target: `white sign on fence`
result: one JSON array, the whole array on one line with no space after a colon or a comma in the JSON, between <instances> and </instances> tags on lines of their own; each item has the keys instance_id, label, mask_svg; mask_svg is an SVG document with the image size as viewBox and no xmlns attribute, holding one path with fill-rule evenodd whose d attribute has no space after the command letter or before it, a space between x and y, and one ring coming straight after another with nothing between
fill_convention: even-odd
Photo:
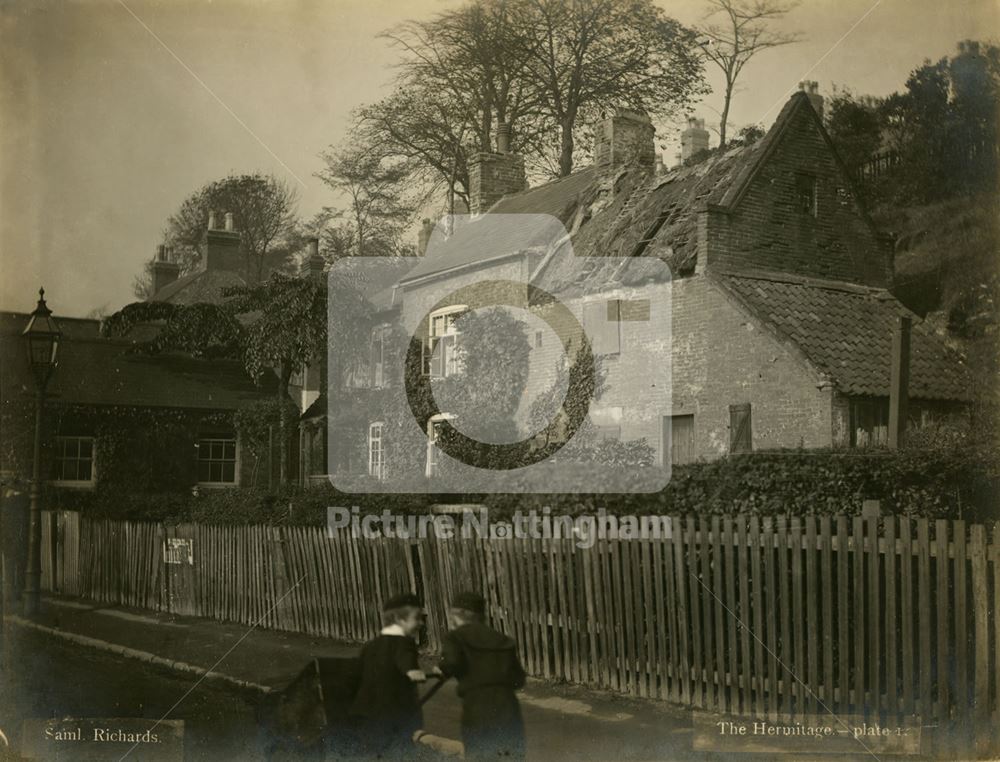
<instances>
[{"instance_id":1,"label":"white sign on fence","mask_svg":"<svg viewBox=\"0 0 1000 762\"><path fill-rule=\"evenodd\" d=\"M163 560L165 564L184 564L193 565L193 540L182 538L168 538L164 540L163 551Z\"/></svg>"}]
</instances>

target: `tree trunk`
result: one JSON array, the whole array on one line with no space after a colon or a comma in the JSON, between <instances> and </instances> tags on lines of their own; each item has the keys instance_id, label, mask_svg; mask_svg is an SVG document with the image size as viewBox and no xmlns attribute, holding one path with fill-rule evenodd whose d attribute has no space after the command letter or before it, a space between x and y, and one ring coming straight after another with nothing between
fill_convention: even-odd
<instances>
[{"instance_id":1,"label":"tree trunk","mask_svg":"<svg viewBox=\"0 0 1000 762\"><path fill-rule=\"evenodd\" d=\"M279 485L287 484L288 478L289 452L289 441L286 410L289 403L288 392L291 370L290 364L282 363L279 373L278 395L279 409Z\"/></svg>"},{"instance_id":2,"label":"tree trunk","mask_svg":"<svg viewBox=\"0 0 1000 762\"><path fill-rule=\"evenodd\" d=\"M560 177L564 177L571 174L573 168L574 138L573 132L575 119L571 117L566 117L561 124L561 147L559 165Z\"/></svg>"},{"instance_id":3,"label":"tree trunk","mask_svg":"<svg viewBox=\"0 0 1000 762\"><path fill-rule=\"evenodd\" d=\"M727 141L727 125L733 89L733 84L727 82L724 99L724 105L721 116L719 135L720 133L719 150L723 149Z\"/></svg>"}]
</instances>

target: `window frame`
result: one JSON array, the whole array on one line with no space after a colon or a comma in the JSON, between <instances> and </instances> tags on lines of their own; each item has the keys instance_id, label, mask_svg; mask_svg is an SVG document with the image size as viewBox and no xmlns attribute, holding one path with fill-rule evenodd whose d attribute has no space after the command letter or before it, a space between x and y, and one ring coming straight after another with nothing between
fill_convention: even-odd
<instances>
[{"instance_id":1,"label":"window frame","mask_svg":"<svg viewBox=\"0 0 1000 762\"><path fill-rule=\"evenodd\" d=\"M889 401L888 397L858 396L850 396L848 400L848 446L853 449L883 449L888 446L889 430ZM859 427L858 423L872 423L872 431L866 433L869 437L869 441L859 443L857 434Z\"/></svg>"},{"instance_id":2,"label":"window frame","mask_svg":"<svg viewBox=\"0 0 1000 762\"><path fill-rule=\"evenodd\" d=\"M91 489L96 485L97 475L96 441L94 436L90 435L59 434L55 436L54 441L55 450L52 461L54 475L50 482L53 486L80 489ZM71 459L78 463L82 460L90 460L90 479L67 479L62 476L62 471L59 464ZM77 456L73 458L64 458L61 453L61 445L68 440L75 440L77 444ZM89 459L79 457L79 443L83 440L88 440L90 445L90 455Z\"/></svg>"},{"instance_id":3,"label":"window frame","mask_svg":"<svg viewBox=\"0 0 1000 762\"><path fill-rule=\"evenodd\" d=\"M379 481L385 481L385 427L383 421L374 421L369 423L368 434L368 475L373 477ZM377 474L376 472L374 455L377 451L378 455L377 460ZM373 435L377 430L377 437ZM377 443L377 450L373 446Z\"/></svg>"},{"instance_id":4,"label":"window frame","mask_svg":"<svg viewBox=\"0 0 1000 762\"><path fill-rule=\"evenodd\" d=\"M372 332L370 357L371 361L371 388L380 389L387 387L384 370L385 366L386 340L391 331L391 326L386 322L373 328Z\"/></svg>"},{"instance_id":5,"label":"window frame","mask_svg":"<svg viewBox=\"0 0 1000 762\"><path fill-rule=\"evenodd\" d=\"M429 418L427 424L427 449L425 463L425 478L432 478L436 475L438 464L438 460L436 442L438 436L437 431L437 427L445 421L450 421L456 418L455 414L447 413L438 413Z\"/></svg>"},{"instance_id":6,"label":"window frame","mask_svg":"<svg viewBox=\"0 0 1000 762\"><path fill-rule=\"evenodd\" d=\"M807 216L813 219L818 219L818 179L816 175L806 172L795 172L795 204L796 210L800 215ZM803 203L806 193L807 189L810 201L808 210Z\"/></svg>"},{"instance_id":7,"label":"window frame","mask_svg":"<svg viewBox=\"0 0 1000 762\"><path fill-rule=\"evenodd\" d=\"M624 417L624 407L620 405L612 405L593 409L590 413L590 420L595 429L599 440L623 441L622 428Z\"/></svg>"},{"instance_id":8,"label":"window frame","mask_svg":"<svg viewBox=\"0 0 1000 762\"><path fill-rule=\"evenodd\" d=\"M462 369L457 354L458 339L460 332L455 325L457 318L469 310L467 305L450 305L433 311L428 315L426 332L423 346L422 373L432 378L445 378L460 373ZM440 319L444 330L438 334L435 322ZM434 356L440 346L442 355L439 359Z\"/></svg>"},{"instance_id":9,"label":"window frame","mask_svg":"<svg viewBox=\"0 0 1000 762\"><path fill-rule=\"evenodd\" d=\"M212 489L223 489L239 487L240 483L241 450L239 437L235 434L231 436L215 433L217 434L199 434L196 445L197 453L196 458L197 486ZM202 458L202 447L205 442L211 443L218 442L224 443L232 442L234 447L234 455L232 460L234 477L232 482L224 481L203 481L200 477L203 460L211 462L219 462L225 465L230 459L223 457L222 459Z\"/></svg>"}]
</instances>

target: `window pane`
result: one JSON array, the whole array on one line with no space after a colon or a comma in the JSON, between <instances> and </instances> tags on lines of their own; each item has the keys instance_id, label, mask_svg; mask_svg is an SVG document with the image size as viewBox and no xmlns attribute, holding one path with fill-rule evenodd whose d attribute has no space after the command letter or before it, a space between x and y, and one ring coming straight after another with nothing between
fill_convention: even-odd
<instances>
[{"instance_id":1,"label":"window pane","mask_svg":"<svg viewBox=\"0 0 1000 762\"><path fill-rule=\"evenodd\" d=\"M80 456L86 458L90 458L92 454L92 440L88 438L83 438L79 440L79 446Z\"/></svg>"},{"instance_id":2,"label":"window pane","mask_svg":"<svg viewBox=\"0 0 1000 762\"><path fill-rule=\"evenodd\" d=\"M223 468L223 476L222 480L228 483L232 483L235 482L235 463L226 463Z\"/></svg>"},{"instance_id":3,"label":"window pane","mask_svg":"<svg viewBox=\"0 0 1000 762\"><path fill-rule=\"evenodd\" d=\"M235 460L236 455L235 451L236 447L235 441L231 440L225 442L224 451L224 457L230 460Z\"/></svg>"}]
</instances>

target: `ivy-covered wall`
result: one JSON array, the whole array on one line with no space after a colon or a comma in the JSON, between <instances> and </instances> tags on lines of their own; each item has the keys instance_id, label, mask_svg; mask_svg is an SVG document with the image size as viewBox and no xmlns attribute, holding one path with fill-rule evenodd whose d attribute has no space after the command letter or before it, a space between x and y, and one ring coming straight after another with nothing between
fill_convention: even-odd
<instances>
[{"instance_id":1,"label":"ivy-covered wall","mask_svg":"<svg viewBox=\"0 0 1000 762\"><path fill-rule=\"evenodd\" d=\"M266 429L268 424L267 411L199 411L165 408L108 407L64 405L51 401L46 404L43 423L41 473L44 480L52 479L54 471L54 440L59 435L93 437L95 483L93 489L105 493L165 494L189 492L197 483L198 439L205 436L236 436L239 442L239 487L259 487L268 485L268 459ZM30 479L34 429L34 408L30 406L5 409L2 422L4 447L0 451L0 467L8 476L26 483Z\"/></svg>"}]
</instances>

